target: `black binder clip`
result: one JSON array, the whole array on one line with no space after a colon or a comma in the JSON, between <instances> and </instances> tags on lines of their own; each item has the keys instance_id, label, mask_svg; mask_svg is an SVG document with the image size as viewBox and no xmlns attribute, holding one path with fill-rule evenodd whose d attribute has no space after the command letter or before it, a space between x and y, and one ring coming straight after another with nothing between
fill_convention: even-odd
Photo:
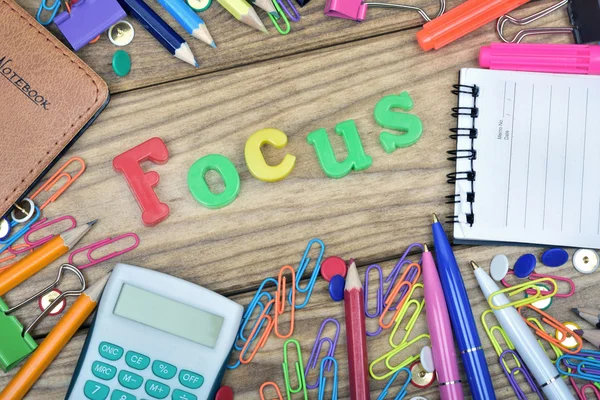
<instances>
[{"instance_id":1,"label":"black binder clip","mask_svg":"<svg viewBox=\"0 0 600 400\"><path fill-rule=\"evenodd\" d=\"M520 43L525 37L529 36L547 34L573 34L576 44L587 44L600 42L600 3L596 0L562 0L547 8L523 18L516 18L506 14L499 18L497 22L497 32L501 40L507 43ZM568 27L550 27L526 28L518 31L512 39L508 39L504 33L504 29L507 22L519 26L525 26L539 20L563 7L567 7L567 12L572 26Z\"/></svg>"}]
</instances>

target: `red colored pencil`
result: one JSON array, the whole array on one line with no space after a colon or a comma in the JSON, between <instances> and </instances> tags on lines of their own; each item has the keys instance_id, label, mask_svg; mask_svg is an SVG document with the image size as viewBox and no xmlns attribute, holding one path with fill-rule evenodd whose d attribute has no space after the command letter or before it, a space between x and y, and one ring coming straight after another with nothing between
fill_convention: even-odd
<instances>
[{"instance_id":1,"label":"red colored pencil","mask_svg":"<svg viewBox=\"0 0 600 400\"><path fill-rule=\"evenodd\" d=\"M347 272L344 296L345 316L346 326L350 395L351 400L370 400L368 368L368 360L366 340L366 331L363 288L355 263L352 262Z\"/></svg>"}]
</instances>

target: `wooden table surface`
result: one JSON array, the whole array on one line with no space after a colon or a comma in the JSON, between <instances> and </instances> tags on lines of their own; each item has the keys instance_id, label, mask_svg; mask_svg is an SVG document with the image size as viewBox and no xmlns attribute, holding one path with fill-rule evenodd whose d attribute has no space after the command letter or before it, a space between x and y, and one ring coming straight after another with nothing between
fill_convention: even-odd
<instances>
[{"instance_id":1,"label":"wooden table surface","mask_svg":"<svg viewBox=\"0 0 600 400\"><path fill-rule=\"evenodd\" d=\"M99 42L83 49L77 54L108 82L113 97L108 107L65 157L80 156L87 162L87 171L58 201L47 208L43 216L73 215L80 223L96 218L100 221L84 239L84 244L128 232L136 232L142 241L135 251L83 271L90 284L108 272L116 261L147 267L194 282L246 305L263 278L276 276L281 265L297 266L308 240L317 237L326 242L325 256L355 257L363 278L366 266L378 262L388 273L411 242L432 242L430 231L431 214L448 215L453 211L443 198L454 191L444 177L454 169L445 152L455 146L447 131L456 124L449 114L457 99L449 92L461 67L476 67L479 46L497 40L493 23L440 51L424 53L414 39L422 21L417 13L372 8L363 24L323 17L323 1L313 0L301 10L302 18L287 36L278 35L263 12L259 13L271 33L267 36L236 21L216 2L203 16L218 46L215 50L186 34L154 1L149 4L187 39L202 67L195 69L169 55L138 23L130 19L136 30L135 40L124 49L132 55L132 72L123 79L112 73L111 58L116 49L104 34ZM171 153L167 164L143 166L160 174L156 195L170 207L171 215L156 227L143 227L138 206L121 175L112 170L113 157L154 136L162 137ZM193 199L187 187L186 174L194 161L210 153L223 154L233 162L241 175L241 193L231 205L217 210L204 208ZM336 152L343 158L343 140L331 134L336 124L349 119L356 121L366 153L373 157L372 167L337 180L326 178L306 137L308 133L326 127ZM383 96L408 91L416 104L412 112L423 120L424 133L416 145L386 155L378 141L380 129L373 120L373 107ZM307 359L320 323L327 317L337 317L343 325L336 356L340 364L339 397L349 399L342 304L330 300L325 280L319 279L308 307L297 312L294 337L302 343L303 357ZM281 129L290 137L286 150L265 149L267 161L276 165L287 151L297 157L296 167L288 178L278 183L263 183L249 175L242 152L247 138L257 130L269 127ZM284 388L281 368L283 340L272 337L251 364L226 373L223 383L232 386L237 398L257 399L260 384L271 379ZM89 327L88 321L30 391L26 399L63 399ZM472 259L487 267L493 255L504 252L512 263L524 252L542 253L540 248L457 246L456 252L476 317L485 310L484 299L467 264ZM562 320L578 320L568 310L574 306L592 305L594 275L581 275L568 265L555 272L576 280L577 292L571 299L556 299L550 313ZM5 300L12 305L47 284L57 272L58 261L6 295ZM499 400L515 398L479 323L480 332ZM388 351L387 332L368 340L371 360ZM419 394L431 400L440 398L434 386L422 391L410 385L407 399ZM41 342L58 317L44 319L33 334ZM566 24L565 11L546 17L545 25L558 26ZM34 305L19 313L20 321L30 321L39 310ZM431 16L437 12L437 3L417 1ZM38 0L18 0L33 15ZM223 187L214 174L208 174L210 185L216 192ZM548 4L542 1L518 12L522 16ZM427 332L424 314L415 326L415 333ZM384 383L372 380L373 399L377 397ZM569 42L569 36L551 36L546 41ZM16 370L0 377L0 388L6 384ZM458 0L448 0L448 9L460 4ZM316 390L309 391L310 398L317 398ZM414 348L405 355L416 354L420 348ZM538 272L551 272L547 267L541 267ZM312 383L316 378L312 372L308 378Z\"/></svg>"}]
</instances>

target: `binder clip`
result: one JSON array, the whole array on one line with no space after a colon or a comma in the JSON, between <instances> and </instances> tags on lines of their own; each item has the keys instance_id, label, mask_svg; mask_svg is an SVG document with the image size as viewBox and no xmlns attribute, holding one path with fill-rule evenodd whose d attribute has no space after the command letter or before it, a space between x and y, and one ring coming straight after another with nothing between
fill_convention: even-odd
<instances>
[{"instance_id":1,"label":"binder clip","mask_svg":"<svg viewBox=\"0 0 600 400\"><path fill-rule=\"evenodd\" d=\"M520 43L525 37L529 36L547 34L573 34L576 44L588 44L600 42L600 12L600 3L596 0L563 0L531 15L521 18L516 18L509 15L504 15L497 20L497 33L502 41L509 43ZM508 39L504 33L504 29L507 22L519 26L524 26L539 20L560 9L566 6L571 25L570 27L550 27L528 28L520 30L512 39Z\"/></svg>"},{"instance_id":2,"label":"binder clip","mask_svg":"<svg viewBox=\"0 0 600 400\"><path fill-rule=\"evenodd\" d=\"M67 264L63 264L59 269L57 277L55 281L34 295L22 302L10 308L0 297L0 369L5 372L9 371L30 354L37 348L37 343L30 334L31 330L48 314L67 297L74 296L79 296L85 289L85 280L81 272L74 266ZM75 274L81 284L81 288L76 290L68 290L63 292L50 303L34 320L25 330L24 327L12 313L20 309L30 303L37 300L57 287L65 271L69 271Z\"/></svg>"},{"instance_id":3,"label":"binder clip","mask_svg":"<svg viewBox=\"0 0 600 400\"><path fill-rule=\"evenodd\" d=\"M359 22L363 21L365 19L368 6L374 7L410 10L418 12L425 21L428 22L432 20L423 9L413 6L408 5L374 2L365 2L362 0L327 0L325 7L324 14L328 16L353 20ZM446 4L446 0L439 0L440 8L438 13L434 18L441 16L445 12Z\"/></svg>"},{"instance_id":4,"label":"binder clip","mask_svg":"<svg viewBox=\"0 0 600 400\"><path fill-rule=\"evenodd\" d=\"M71 5L70 11L65 11L57 15L54 20L58 28L72 47L74 51L77 51L89 43L95 38L107 30L113 25L126 17L126 13L116 0L79 0Z\"/></svg>"}]
</instances>

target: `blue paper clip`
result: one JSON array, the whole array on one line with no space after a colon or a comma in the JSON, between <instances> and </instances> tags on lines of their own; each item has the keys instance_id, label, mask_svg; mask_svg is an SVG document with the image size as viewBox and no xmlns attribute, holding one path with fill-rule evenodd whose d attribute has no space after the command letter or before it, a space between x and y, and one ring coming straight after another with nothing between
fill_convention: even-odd
<instances>
[{"instance_id":1,"label":"blue paper clip","mask_svg":"<svg viewBox=\"0 0 600 400\"><path fill-rule=\"evenodd\" d=\"M318 400L323 400L327 380L324 374L325 367L325 363L329 362L328 372L331 368L332 364L334 368L333 376L332 393L331 400L337 400L338 396L338 364L336 359L330 356L328 356L323 358L321 362L320 367L318 390Z\"/></svg>"},{"instance_id":2,"label":"blue paper clip","mask_svg":"<svg viewBox=\"0 0 600 400\"><path fill-rule=\"evenodd\" d=\"M518 373L522 373L525 379L529 385L533 393L537 393L539 400L545 400L538 388L530 373L528 371L518 353L511 349L507 349L501 353L499 360L502 368L517 397L518 400L528 400L528 396L519 385L515 377ZM505 359L503 358L508 354L512 355L517 362L517 366L511 369L507 368Z\"/></svg>"},{"instance_id":3,"label":"blue paper clip","mask_svg":"<svg viewBox=\"0 0 600 400\"><path fill-rule=\"evenodd\" d=\"M27 233L33 224L39 219L40 215L40 211L38 207L34 206L35 209L34 214L30 219L25 226L11 236L4 240L0 240L0 244L4 246L0 248L0 253L4 252L7 249L15 242L20 238ZM10 224L11 230L19 223L11 219Z\"/></svg>"},{"instance_id":4,"label":"blue paper clip","mask_svg":"<svg viewBox=\"0 0 600 400\"><path fill-rule=\"evenodd\" d=\"M324 343L328 343L329 347L325 357L334 357L336 347L339 336L340 328L339 322L333 318L327 318L322 323L316 338L309 358L306 364L305 371L305 382L311 369L316 369L319 357ZM323 331L328 322L337 326L333 340L328 337L321 337ZM317 380L314 385L306 383L306 387L310 389L316 389L319 385L319 381ZM330 371L332 365L329 365L327 371Z\"/></svg>"},{"instance_id":5,"label":"blue paper clip","mask_svg":"<svg viewBox=\"0 0 600 400\"><path fill-rule=\"evenodd\" d=\"M566 354L561 356L560 356L556 362L556 367L561 375L565 375L584 380L587 380L595 382L600 382L600 360L593 358L577 355ZM567 369L566 371L561 368L563 364ZM577 372L572 372L573 369Z\"/></svg>"},{"instance_id":6,"label":"blue paper clip","mask_svg":"<svg viewBox=\"0 0 600 400\"><path fill-rule=\"evenodd\" d=\"M60 0L56 0L50 5L48 5L47 0L41 0L41 2L36 15L36 19L41 25L46 26L50 24L54 19L60 8L61 2ZM45 10L50 13L48 19L42 21L42 14Z\"/></svg>"},{"instance_id":7,"label":"blue paper clip","mask_svg":"<svg viewBox=\"0 0 600 400\"><path fill-rule=\"evenodd\" d=\"M394 399L395 400L402 400L407 394L407 388L412 378L412 372L407 368L405 367L400 369L391 377L386 385L380 394L377 398L377 400L385 400L389 389L394 382L397 378L399 374L403 371L407 373L407 379Z\"/></svg>"},{"instance_id":8,"label":"blue paper clip","mask_svg":"<svg viewBox=\"0 0 600 400\"><path fill-rule=\"evenodd\" d=\"M296 293L306 293L306 297L303 303L299 305L295 305L295 309L303 309L308 303L310 298L320 271L322 258L325 250L325 244L320 239L316 238L309 241L296 273ZM320 244L320 251L308 284L304 289L300 288L300 283L304 274L305 273L310 262L309 253L314 243ZM289 303L292 304L292 292L291 289L288 297Z\"/></svg>"},{"instance_id":9,"label":"blue paper clip","mask_svg":"<svg viewBox=\"0 0 600 400\"><path fill-rule=\"evenodd\" d=\"M366 318L379 318L383 309L384 305L383 284L383 273L381 267L376 264L368 266L365 272L365 277L363 290L364 294L364 302L365 314ZM375 313L370 313L369 308L369 303L368 299L369 293L369 275L372 268L378 271L378 276L379 284L376 295L376 304ZM377 328L375 332L366 331L367 336L375 336L382 332L382 327L377 324Z\"/></svg>"}]
</instances>

